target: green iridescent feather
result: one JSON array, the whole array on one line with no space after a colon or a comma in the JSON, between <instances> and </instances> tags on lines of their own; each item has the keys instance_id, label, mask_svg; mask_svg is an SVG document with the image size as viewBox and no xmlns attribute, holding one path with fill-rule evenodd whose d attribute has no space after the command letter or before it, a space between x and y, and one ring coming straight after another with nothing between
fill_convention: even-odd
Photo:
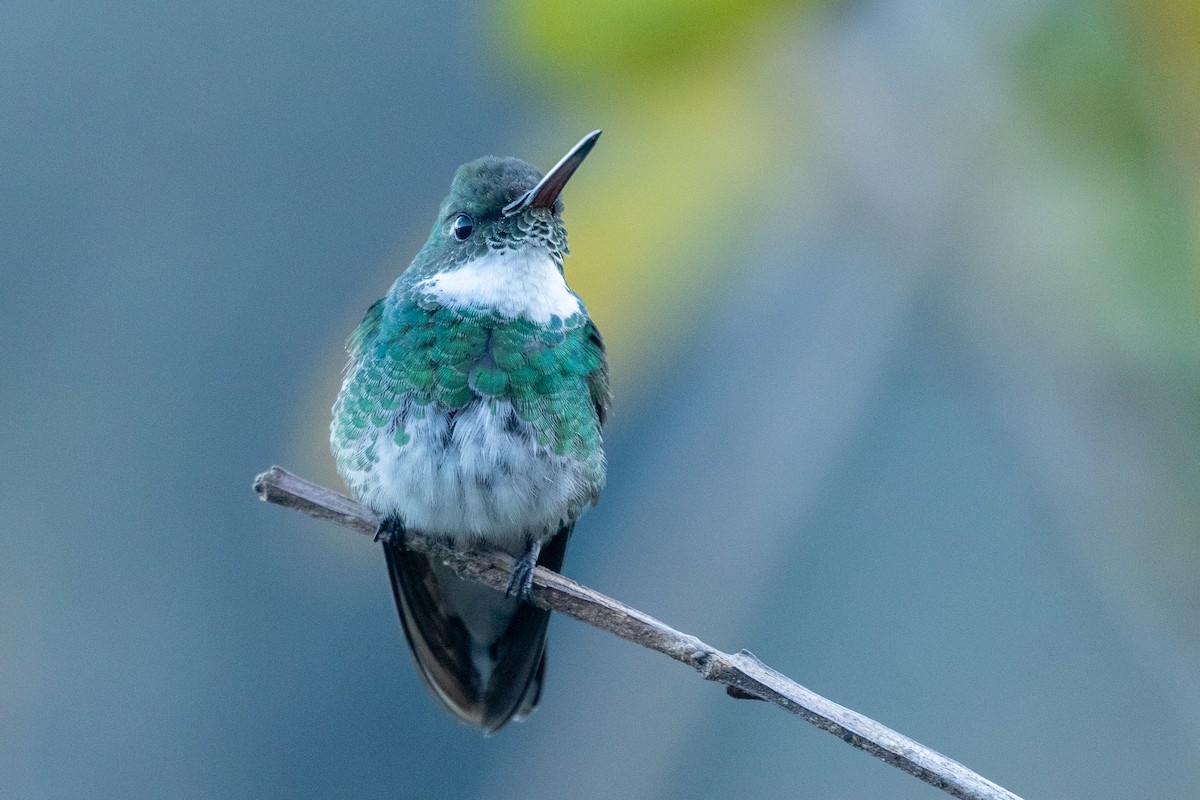
<instances>
[{"instance_id":1,"label":"green iridescent feather","mask_svg":"<svg viewBox=\"0 0 1200 800\"><path fill-rule=\"evenodd\" d=\"M507 319L470 309L459 311L423 301L389 303L386 299L373 305L351 339L350 384L335 407L339 447L349 447L363 435L372 436L395 421L388 433L399 446L410 441L403 423L430 413L457 413L476 401L508 401L520 419L532 426L537 443L558 455L569 455L590 463L597 488L604 483L601 433L609 398L606 358L601 337L592 322L582 313L541 326L521 318ZM359 458L363 468L371 466L374 454L368 446Z\"/></svg>"}]
</instances>

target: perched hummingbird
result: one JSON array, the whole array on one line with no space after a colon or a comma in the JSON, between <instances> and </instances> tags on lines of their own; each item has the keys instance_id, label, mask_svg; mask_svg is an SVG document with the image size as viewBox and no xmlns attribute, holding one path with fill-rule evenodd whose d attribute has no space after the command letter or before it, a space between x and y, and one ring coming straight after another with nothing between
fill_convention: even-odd
<instances>
[{"instance_id":1,"label":"perched hummingbird","mask_svg":"<svg viewBox=\"0 0 1200 800\"><path fill-rule=\"evenodd\" d=\"M598 140L600 130L586 136L544 176L521 159L485 157L460 166L424 247L383 298L372 305L349 341L349 365L332 413L331 444L338 470L356 499L383 516L380 535L402 627L422 675L442 704L461 721L490 733L533 712L538 702L545 668L545 644L549 613L526 603L537 563L559 571L573 526L586 507L595 503L606 478L601 432L610 399L603 341L580 299L563 280L563 259L568 251L559 193ZM460 579L445 566L403 546L406 531L444 537L456 546L504 550L519 560L504 594Z\"/></svg>"}]
</instances>

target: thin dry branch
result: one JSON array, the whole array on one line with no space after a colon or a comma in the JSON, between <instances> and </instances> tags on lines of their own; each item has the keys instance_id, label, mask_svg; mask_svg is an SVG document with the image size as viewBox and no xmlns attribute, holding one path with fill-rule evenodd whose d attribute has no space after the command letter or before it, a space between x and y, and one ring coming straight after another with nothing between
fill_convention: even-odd
<instances>
[{"instance_id":1,"label":"thin dry branch","mask_svg":"<svg viewBox=\"0 0 1200 800\"><path fill-rule=\"evenodd\" d=\"M828 700L775 671L745 650L735 654L719 651L694 636L677 631L650 616L540 566L534 574L531 602L540 607L569 616L694 667L706 679L724 684L733 696L752 697L775 703L820 728L951 795L966 800L1021 800L1018 796L979 775L955 761L863 715ZM290 507L373 536L380 520L371 510L333 491L303 479L277 466L256 477L253 487L263 501ZM502 553L458 551L435 539L408 532L404 545L443 561L460 576L502 591L507 585L514 559Z\"/></svg>"}]
</instances>

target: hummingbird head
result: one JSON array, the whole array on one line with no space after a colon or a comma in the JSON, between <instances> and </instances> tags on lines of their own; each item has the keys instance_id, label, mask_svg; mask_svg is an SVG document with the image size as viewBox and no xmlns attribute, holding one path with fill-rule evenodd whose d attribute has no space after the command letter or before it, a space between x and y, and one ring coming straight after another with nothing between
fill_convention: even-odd
<instances>
[{"instance_id":1,"label":"hummingbird head","mask_svg":"<svg viewBox=\"0 0 1200 800\"><path fill-rule=\"evenodd\" d=\"M601 132L597 130L585 137L544 176L528 163L516 158L484 157L461 165L454 176L450 192L441 205L438 218L424 247L410 269L418 277L453 270L487 256L523 250L530 247L542 249L561 267L562 257L567 251L566 233L561 216L563 205L559 196L564 186L594 146Z\"/></svg>"}]
</instances>

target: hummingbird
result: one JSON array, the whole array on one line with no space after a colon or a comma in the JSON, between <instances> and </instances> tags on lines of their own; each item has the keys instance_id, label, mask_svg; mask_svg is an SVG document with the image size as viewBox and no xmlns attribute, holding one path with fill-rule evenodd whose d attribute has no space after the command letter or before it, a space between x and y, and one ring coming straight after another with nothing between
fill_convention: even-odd
<instances>
[{"instance_id":1,"label":"hummingbird","mask_svg":"<svg viewBox=\"0 0 1200 800\"><path fill-rule=\"evenodd\" d=\"M562 260L568 253L560 193L601 136L598 129L582 139L544 176L520 158L484 157L459 166L424 246L383 297L371 306L348 342L349 362L333 411L331 446L339 472L354 497L382 517L379 533L401 625L422 677L445 708L461 721L488 734L529 715L539 702L545 672L548 613L527 603L536 565L559 572L575 522L597 499L607 477L602 434L610 399L606 348L581 299L565 283ZM441 538L456 547L502 550L517 559L505 593L460 579L447 566L403 546L408 531Z\"/></svg>"}]
</instances>

